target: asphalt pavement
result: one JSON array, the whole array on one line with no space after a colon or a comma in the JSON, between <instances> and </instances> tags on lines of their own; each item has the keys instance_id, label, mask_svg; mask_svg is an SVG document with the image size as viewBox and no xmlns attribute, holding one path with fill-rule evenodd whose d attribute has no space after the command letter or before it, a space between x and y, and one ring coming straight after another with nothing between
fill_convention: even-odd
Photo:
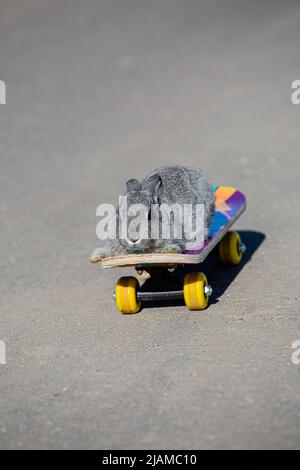
<instances>
[{"instance_id":1,"label":"asphalt pavement","mask_svg":"<svg viewBox=\"0 0 300 470\"><path fill-rule=\"evenodd\" d=\"M0 104L0 339L6 344L6 364L0 364L0 448L4 448L201 449L300 448L300 365L292 364L293 342L300 339L299 280L299 241L300 107L291 103L291 82L300 78L300 4L295 1L280 1L112 0L1 0L0 12L0 79L6 82L6 104ZM175 163L202 167L214 183L238 187L246 194L249 206L237 225L248 247L244 263L238 268L222 268L214 257L202 267L215 291L210 307L202 312L189 312L181 303L151 305L133 316L122 316L115 308L112 292L116 279L130 270L102 270L86 261L96 245L96 207L103 202L115 202L127 178L140 178L156 166Z\"/></svg>"}]
</instances>

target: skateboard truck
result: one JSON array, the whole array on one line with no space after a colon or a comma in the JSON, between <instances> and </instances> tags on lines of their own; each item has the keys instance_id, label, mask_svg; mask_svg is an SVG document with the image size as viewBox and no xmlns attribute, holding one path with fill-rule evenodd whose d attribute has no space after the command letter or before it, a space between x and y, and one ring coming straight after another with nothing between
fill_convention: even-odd
<instances>
[{"instance_id":1,"label":"skateboard truck","mask_svg":"<svg viewBox=\"0 0 300 470\"><path fill-rule=\"evenodd\" d=\"M179 300L184 299L184 291L182 290L177 290L173 291L151 292L137 291L136 294L137 301L146 301L169 300ZM205 296L209 297L211 296L213 292L213 288L209 285L205 285L204 288L204 292ZM116 293L114 289L113 294L114 301L116 298Z\"/></svg>"}]
</instances>

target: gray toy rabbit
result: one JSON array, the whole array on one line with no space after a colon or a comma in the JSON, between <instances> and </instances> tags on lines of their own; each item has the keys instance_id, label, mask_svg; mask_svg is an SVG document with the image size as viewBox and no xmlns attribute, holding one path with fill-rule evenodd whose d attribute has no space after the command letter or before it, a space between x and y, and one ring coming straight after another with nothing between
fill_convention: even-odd
<instances>
[{"instance_id":1,"label":"gray toy rabbit","mask_svg":"<svg viewBox=\"0 0 300 470\"><path fill-rule=\"evenodd\" d=\"M182 166L163 166L154 170L140 181L131 178L126 184L125 194L127 207L130 213L130 208L137 204L145 208L147 213L144 225L148 225L146 232L152 234L150 226L154 219L161 221L164 207L189 205L191 206L202 205L204 219L203 236L205 240L209 235L209 229L214 211L215 196L207 178L200 169ZM169 216L170 234L182 233L181 237L165 239L158 236L154 238L150 236L144 238L136 237L121 237L119 234L116 238L103 240L101 245L92 253L90 261L94 262L106 257L136 253L150 253L154 252L169 253L179 253L184 252L189 235L177 225L183 223L182 218L178 220ZM119 204L119 208L116 212L116 225L120 226L120 216L123 204ZM158 214L150 208L158 208ZM195 218L195 210L192 214L193 223ZM132 218L128 217L127 223L130 224Z\"/></svg>"}]
</instances>

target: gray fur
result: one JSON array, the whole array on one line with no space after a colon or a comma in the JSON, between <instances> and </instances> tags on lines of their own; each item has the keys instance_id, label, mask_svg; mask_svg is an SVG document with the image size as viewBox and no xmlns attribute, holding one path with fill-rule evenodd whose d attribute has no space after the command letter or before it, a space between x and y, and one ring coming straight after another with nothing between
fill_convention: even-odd
<instances>
[{"instance_id":1,"label":"gray fur","mask_svg":"<svg viewBox=\"0 0 300 470\"><path fill-rule=\"evenodd\" d=\"M207 178L201 170L196 168L181 166L163 166L154 170L139 182L135 179L130 179L126 185L125 196L126 194L129 208L131 204L143 204L150 210L151 204L204 204L204 222L205 238L209 237L209 229L214 209L215 200L214 193ZM132 248L126 240L118 239L104 241L100 247L95 250L92 256L99 258L117 255L129 254L133 252L147 253L154 252L182 252L185 247L186 240L182 239L176 240L166 240L160 239L156 240L146 239L140 241L138 245ZM117 220L119 220L119 215L117 212ZM174 223L173 218L169 224Z\"/></svg>"}]
</instances>

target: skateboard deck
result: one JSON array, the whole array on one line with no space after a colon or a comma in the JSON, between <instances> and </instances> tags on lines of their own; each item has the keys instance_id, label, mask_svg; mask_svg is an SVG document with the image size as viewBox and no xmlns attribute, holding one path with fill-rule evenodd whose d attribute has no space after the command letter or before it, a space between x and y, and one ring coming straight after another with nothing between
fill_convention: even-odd
<instances>
[{"instance_id":1,"label":"skateboard deck","mask_svg":"<svg viewBox=\"0 0 300 470\"><path fill-rule=\"evenodd\" d=\"M220 241L244 211L246 207L246 199L243 193L232 187L218 186L214 186L215 196L215 211L210 229L210 237L205 241L203 245L192 250L188 250L181 254L165 253L131 254L104 258L101 260L89 259L93 263L99 262L101 268L124 267L148 268L159 266L172 266L190 264L199 264L203 262L207 256Z\"/></svg>"}]
</instances>

